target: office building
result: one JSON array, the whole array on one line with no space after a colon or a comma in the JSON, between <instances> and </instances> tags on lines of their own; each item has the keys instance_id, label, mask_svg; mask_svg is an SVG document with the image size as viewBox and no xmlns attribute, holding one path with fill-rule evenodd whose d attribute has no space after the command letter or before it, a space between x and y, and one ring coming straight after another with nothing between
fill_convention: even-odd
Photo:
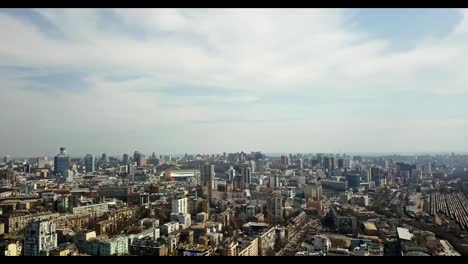
<instances>
[{"instance_id":1,"label":"office building","mask_svg":"<svg viewBox=\"0 0 468 264\"><path fill-rule=\"evenodd\" d=\"M286 167L290 165L290 160L288 156L286 155L282 155L281 158L281 165L286 166Z\"/></svg>"},{"instance_id":2,"label":"office building","mask_svg":"<svg viewBox=\"0 0 468 264\"><path fill-rule=\"evenodd\" d=\"M241 173L243 181L244 188L247 188L250 183L251 185L251 169L248 165L244 165L242 168L242 172Z\"/></svg>"},{"instance_id":3,"label":"office building","mask_svg":"<svg viewBox=\"0 0 468 264\"><path fill-rule=\"evenodd\" d=\"M210 190L215 190L215 178L214 165L212 165L207 163L203 165L202 165L200 169L200 183L202 187L207 187L209 191Z\"/></svg>"},{"instance_id":4,"label":"office building","mask_svg":"<svg viewBox=\"0 0 468 264\"><path fill-rule=\"evenodd\" d=\"M122 161L123 165L128 165L130 163L129 156L128 154L123 154L123 159Z\"/></svg>"},{"instance_id":5,"label":"office building","mask_svg":"<svg viewBox=\"0 0 468 264\"><path fill-rule=\"evenodd\" d=\"M303 159L298 159L298 164L297 164L299 169L302 170L303 168Z\"/></svg>"},{"instance_id":6,"label":"office building","mask_svg":"<svg viewBox=\"0 0 468 264\"><path fill-rule=\"evenodd\" d=\"M55 174L62 177L64 176L66 171L69 170L70 166L70 158L67 154L65 146L60 148L60 153L54 157L54 174Z\"/></svg>"},{"instance_id":7,"label":"office building","mask_svg":"<svg viewBox=\"0 0 468 264\"><path fill-rule=\"evenodd\" d=\"M348 187L353 189L354 190L358 190L360 187L361 174L359 173L353 173L349 172L347 176Z\"/></svg>"},{"instance_id":8,"label":"office building","mask_svg":"<svg viewBox=\"0 0 468 264\"><path fill-rule=\"evenodd\" d=\"M323 158L323 168L329 171L331 170L331 161L330 157L326 156L324 157Z\"/></svg>"},{"instance_id":9,"label":"office building","mask_svg":"<svg viewBox=\"0 0 468 264\"><path fill-rule=\"evenodd\" d=\"M90 173L94 173L95 171L95 160L94 155L90 154L87 154L85 157L84 161L85 163L85 168L86 172Z\"/></svg>"},{"instance_id":10,"label":"office building","mask_svg":"<svg viewBox=\"0 0 468 264\"><path fill-rule=\"evenodd\" d=\"M337 164L338 168L344 168L344 159L338 159Z\"/></svg>"},{"instance_id":11,"label":"office building","mask_svg":"<svg viewBox=\"0 0 468 264\"><path fill-rule=\"evenodd\" d=\"M140 154L137 161L137 166L142 167L146 167L146 156L144 154Z\"/></svg>"},{"instance_id":12,"label":"office building","mask_svg":"<svg viewBox=\"0 0 468 264\"><path fill-rule=\"evenodd\" d=\"M150 164L157 165L155 166L159 165L156 161L158 160L154 151L151 155L150 160Z\"/></svg>"},{"instance_id":13,"label":"office building","mask_svg":"<svg viewBox=\"0 0 468 264\"><path fill-rule=\"evenodd\" d=\"M229 181L233 181L236 175L236 171L235 170L231 165L228 171L228 179Z\"/></svg>"},{"instance_id":14,"label":"office building","mask_svg":"<svg viewBox=\"0 0 468 264\"><path fill-rule=\"evenodd\" d=\"M336 170L337 166L335 157L330 157L330 166L331 170Z\"/></svg>"},{"instance_id":15,"label":"office building","mask_svg":"<svg viewBox=\"0 0 468 264\"><path fill-rule=\"evenodd\" d=\"M372 167L371 170L371 180L375 182L376 186L380 186L380 181L382 176L382 172L380 168L378 167Z\"/></svg>"},{"instance_id":16,"label":"office building","mask_svg":"<svg viewBox=\"0 0 468 264\"><path fill-rule=\"evenodd\" d=\"M133 155L133 164L134 164L139 161L139 160L141 153L139 151L135 151Z\"/></svg>"},{"instance_id":17,"label":"office building","mask_svg":"<svg viewBox=\"0 0 468 264\"><path fill-rule=\"evenodd\" d=\"M251 167L251 172L255 172L256 170L256 164L255 160L250 160L249 163L250 169Z\"/></svg>"},{"instance_id":18,"label":"office building","mask_svg":"<svg viewBox=\"0 0 468 264\"><path fill-rule=\"evenodd\" d=\"M24 244L24 256L47 256L49 251L57 247L57 236L55 223L53 221L49 220L33 219L29 224L27 228Z\"/></svg>"},{"instance_id":19,"label":"office building","mask_svg":"<svg viewBox=\"0 0 468 264\"><path fill-rule=\"evenodd\" d=\"M101 161L104 162L109 162L109 159L106 153L103 153L101 157Z\"/></svg>"}]
</instances>

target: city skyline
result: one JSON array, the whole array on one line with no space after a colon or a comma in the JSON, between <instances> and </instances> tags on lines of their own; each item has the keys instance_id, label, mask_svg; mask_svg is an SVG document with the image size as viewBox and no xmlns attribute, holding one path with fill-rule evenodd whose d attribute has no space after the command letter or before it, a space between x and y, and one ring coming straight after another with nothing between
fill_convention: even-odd
<instances>
[{"instance_id":1,"label":"city skyline","mask_svg":"<svg viewBox=\"0 0 468 264\"><path fill-rule=\"evenodd\" d=\"M320 151L298 152L285 151L283 152L267 152L256 150L247 151L234 151L230 152L226 151L217 153L200 152L196 153L195 152L179 153L157 153L153 151L144 152L138 151L145 155L147 160L151 158L150 154L154 152L158 156L171 156L172 158L179 157L183 157L186 155L221 155L225 152L227 154L241 153L242 152L249 155L253 152L260 152L268 157L272 157L279 158L283 155L294 155L298 154L307 155L341 155L345 154L351 157L355 156L372 157L406 156L435 156L442 155L440 156L453 155L468 155L468 152L452 152L448 151L436 152L328 152ZM133 150L118 154L103 152L104 151L98 152L92 154L88 153L84 154L69 153L70 159L85 159L88 154L92 155L96 161L102 159L101 154L106 154L108 158L117 158L122 161L124 154L130 155L134 152ZM43 158L47 158L51 161L60 152L58 151L55 153L39 155L19 156L11 155L11 153L4 154L0 153L0 157L4 158L6 156L11 159L20 159Z\"/></svg>"},{"instance_id":2,"label":"city skyline","mask_svg":"<svg viewBox=\"0 0 468 264\"><path fill-rule=\"evenodd\" d=\"M271 153L292 152L387 152L433 153L438 152L465 152L468 148L467 78L463 71L468 61L468 11L464 9L340 9L274 10L132 9L57 9L2 9L0 13L2 43L0 47L0 104L5 108L0 113L0 153L16 156L54 156L59 146L66 146L72 155L83 156L88 153L106 153L120 155L134 149L147 153L218 153L260 149Z\"/></svg>"}]
</instances>

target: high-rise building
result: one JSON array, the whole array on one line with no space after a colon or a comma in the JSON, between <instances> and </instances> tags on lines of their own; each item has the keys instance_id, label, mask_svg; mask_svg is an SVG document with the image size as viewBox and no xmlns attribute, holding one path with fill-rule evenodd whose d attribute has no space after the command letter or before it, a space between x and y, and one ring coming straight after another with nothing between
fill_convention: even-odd
<instances>
[{"instance_id":1,"label":"high-rise building","mask_svg":"<svg viewBox=\"0 0 468 264\"><path fill-rule=\"evenodd\" d=\"M231 165L228 171L228 179L229 181L233 181L236 175L236 171L235 170Z\"/></svg>"},{"instance_id":2,"label":"high-rise building","mask_svg":"<svg viewBox=\"0 0 468 264\"><path fill-rule=\"evenodd\" d=\"M264 174L266 169L267 169L267 160L263 159L259 159L261 160L258 160L258 171L260 175L263 175Z\"/></svg>"},{"instance_id":3,"label":"high-rise building","mask_svg":"<svg viewBox=\"0 0 468 264\"><path fill-rule=\"evenodd\" d=\"M129 160L129 155L127 154L123 154L123 160L122 161L123 165L128 165L130 161Z\"/></svg>"},{"instance_id":4,"label":"high-rise building","mask_svg":"<svg viewBox=\"0 0 468 264\"><path fill-rule=\"evenodd\" d=\"M9 163L10 161L10 156L8 155L6 155L3 160L5 163Z\"/></svg>"},{"instance_id":5,"label":"high-rise building","mask_svg":"<svg viewBox=\"0 0 468 264\"><path fill-rule=\"evenodd\" d=\"M324 162L324 158L323 154L319 153L316 155L316 159L319 164L322 164L322 167Z\"/></svg>"},{"instance_id":6,"label":"high-rise building","mask_svg":"<svg viewBox=\"0 0 468 264\"><path fill-rule=\"evenodd\" d=\"M423 169L425 174L432 174L432 165L429 161L428 163L424 164Z\"/></svg>"},{"instance_id":7,"label":"high-rise building","mask_svg":"<svg viewBox=\"0 0 468 264\"><path fill-rule=\"evenodd\" d=\"M389 167L389 160L383 160L382 162L382 166L384 169L388 169Z\"/></svg>"},{"instance_id":8,"label":"high-rise building","mask_svg":"<svg viewBox=\"0 0 468 264\"><path fill-rule=\"evenodd\" d=\"M288 166L290 165L290 161L289 156L285 155L282 155L281 158L281 164L284 166Z\"/></svg>"},{"instance_id":9,"label":"high-rise building","mask_svg":"<svg viewBox=\"0 0 468 264\"><path fill-rule=\"evenodd\" d=\"M322 186L320 182L314 182L310 184L307 184L304 188L304 196L306 199L311 198L316 200L320 200L322 195Z\"/></svg>"},{"instance_id":10,"label":"high-rise building","mask_svg":"<svg viewBox=\"0 0 468 264\"><path fill-rule=\"evenodd\" d=\"M127 167L127 173L129 176L133 176L135 174L134 169L134 165L130 164L128 164Z\"/></svg>"},{"instance_id":11,"label":"high-rise building","mask_svg":"<svg viewBox=\"0 0 468 264\"><path fill-rule=\"evenodd\" d=\"M106 153L103 153L101 157L102 162L109 162L109 159Z\"/></svg>"},{"instance_id":12,"label":"high-rise building","mask_svg":"<svg viewBox=\"0 0 468 264\"><path fill-rule=\"evenodd\" d=\"M239 155L239 160L241 161L245 160L246 156L244 152L242 151Z\"/></svg>"},{"instance_id":13,"label":"high-rise building","mask_svg":"<svg viewBox=\"0 0 468 264\"><path fill-rule=\"evenodd\" d=\"M298 167L301 171L303 168L303 159L298 159Z\"/></svg>"},{"instance_id":14,"label":"high-rise building","mask_svg":"<svg viewBox=\"0 0 468 264\"><path fill-rule=\"evenodd\" d=\"M90 154L87 154L84 159L85 167L86 172L93 173L95 172L95 162L94 155Z\"/></svg>"},{"instance_id":15,"label":"high-rise building","mask_svg":"<svg viewBox=\"0 0 468 264\"><path fill-rule=\"evenodd\" d=\"M200 183L202 187L207 187L209 191L210 190L215 190L215 178L214 165L212 165L208 163L205 164L200 167Z\"/></svg>"},{"instance_id":16,"label":"high-rise building","mask_svg":"<svg viewBox=\"0 0 468 264\"><path fill-rule=\"evenodd\" d=\"M274 174L274 175L269 176L269 187L272 188L277 189L275 188L280 188L280 181L279 176L278 174Z\"/></svg>"},{"instance_id":17,"label":"high-rise building","mask_svg":"<svg viewBox=\"0 0 468 264\"><path fill-rule=\"evenodd\" d=\"M250 169L251 167L251 172L255 172L256 170L256 164L255 160L250 160L249 163Z\"/></svg>"},{"instance_id":18,"label":"high-rise building","mask_svg":"<svg viewBox=\"0 0 468 264\"><path fill-rule=\"evenodd\" d=\"M54 157L54 173L59 176L64 176L66 171L69 170L70 166L70 157L67 155L65 146L60 148L60 153Z\"/></svg>"},{"instance_id":19,"label":"high-rise building","mask_svg":"<svg viewBox=\"0 0 468 264\"><path fill-rule=\"evenodd\" d=\"M325 156L324 158L323 156L323 168L330 171L332 166L330 157L329 156Z\"/></svg>"},{"instance_id":20,"label":"high-rise building","mask_svg":"<svg viewBox=\"0 0 468 264\"><path fill-rule=\"evenodd\" d=\"M185 196L184 198L174 198L172 201L172 213L175 213L180 214L178 213L187 214L188 212L188 200Z\"/></svg>"},{"instance_id":21,"label":"high-rise building","mask_svg":"<svg viewBox=\"0 0 468 264\"><path fill-rule=\"evenodd\" d=\"M411 170L410 181L413 183L419 183L422 179L422 171L418 169L413 169Z\"/></svg>"},{"instance_id":22,"label":"high-rise building","mask_svg":"<svg viewBox=\"0 0 468 264\"><path fill-rule=\"evenodd\" d=\"M137 161L137 166L141 167L145 167L146 165L146 156L144 154L140 154L139 157L139 159Z\"/></svg>"},{"instance_id":23,"label":"high-rise building","mask_svg":"<svg viewBox=\"0 0 468 264\"><path fill-rule=\"evenodd\" d=\"M361 174L359 173L349 172L347 175L347 177L348 187L353 189L354 190L358 190L360 187Z\"/></svg>"},{"instance_id":24,"label":"high-rise building","mask_svg":"<svg viewBox=\"0 0 468 264\"><path fill-rule=\"evenodd\" d=\"M139 151L135 151L133 157L133 164L136 162L138 162L141 154Z\"/></svg>"},{"instance_id":25,"label":"high-rise building","mask_svg":"<svg viewBox=\"0 0 468 264\"><path fill-rule=\"evenodd\" d=\"M330 157L330 161L331 165L330 166L331 170L336 170L337 166L336 162L336 158L334 157Z\"/></svg>"},{"instance_id":26,"label":"high-rise building","mask_svg":"<svg viewBox=\"0 0 468 264\"><path fill-rule=\"evenodd\" d=\"M247 188L248 185L251 184L251 169L248 165L244 165L242 168L241 174L243 178L243 188Z\"/></svg>"},{"instance_id":27,"label":"high-rise building","mask_svg":"<svg viewBox=\"0 0 468 264\"><path fill-rule=\"evenodd\" d=\"M337 167L340 168L344 168L344 159L338 159L337 163Z\"/></svg>"},{"instance_id":28,"label":"high-rise building","mask_svg":"<svg viewBox=\"0 0 468 264\"><path fill-rule=\"evenodd\" d=\"M282 195L278 193L273 193L267 200L267 209L268 217L270 224L274 224L279 223L282 221L283 217L283 212Z\"/></svg>"},{"instance_id":29,"label":"high-rise building","mask_svg":"<svg viewBox=\"0 0 468 264\"><path fill-rule=\"evenodd\" d=\"M29 223L27 229L24 244L24 256L35 256L48 255L49 251L57 247L57 239L56 226L54 222L50 220L34 219Z\"/></svg>"},{"instance_id":30,"label":"high-rise building","mask_svg":"<svg viewBox=\"0 0 468 264\"><path fill-rule=\"evenodd\" d=\"M380 181L382 176L381 169L382 168L376 167L372 167L371 170L371 178L375 183L378 186L380 186ZM411 170L410 168L409 172Z\"/></svg>"},{"instance_id":31,"label":"high-rise building","mask_svg":"<svg viewBox=\"0 0 468 264\"><path fill-rule=\"evenodd\" d=\"M365 182L369 182L372 178L371 177L372 173L371 175L371 168L367 167L363 167L361 171L361 181Z\"/></svg>"},{"instance_id":32,"label":"high-rise building","mask_svg":"<svg viewBox=\"0 0 468 264\"><path fill-rule=\"evenodd\" d=\"M353 160L359 163L361 163L363 159L362 156L355 156L354 155Z\"/></svg>"},{"instance_id":33,"label":"high-rise building","mask_svg":"<svg viewBox=\"0 0 468 264\"><path fill-rule=\"evenodd\" d=\"M25 164L24 167L24 172L28 174L32 173L32 165L30 164Z\"/></svg>"}]
</instances>

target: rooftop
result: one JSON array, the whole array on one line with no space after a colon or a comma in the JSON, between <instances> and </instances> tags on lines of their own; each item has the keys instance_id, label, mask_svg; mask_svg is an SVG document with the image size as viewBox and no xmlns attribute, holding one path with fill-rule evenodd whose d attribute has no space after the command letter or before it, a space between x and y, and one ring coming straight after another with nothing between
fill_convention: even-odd
<instances>
[{"instance_id":1,"label":"rooftop","mask_svg":"<svg viewBox=\"0 0 468 264\"><path fill-rule=\"evenodd\" d=\"M377 230L377 228L374 223L370 222L364 222L363 224L366 230L373 230L373 231Z\"/></svg>"},{"instance_id":2,"label":"rooftop","mask_svg":"<svg viewBox=\"0 0 468 264\"><path fill-rule=\"evenodd\" d=\"M413 234L411 234L409 230L405 228L397 227L397 231L399 239L402 240L408 240L408 241L412 240L413 236Z\"/></svg>"}]
</instances>

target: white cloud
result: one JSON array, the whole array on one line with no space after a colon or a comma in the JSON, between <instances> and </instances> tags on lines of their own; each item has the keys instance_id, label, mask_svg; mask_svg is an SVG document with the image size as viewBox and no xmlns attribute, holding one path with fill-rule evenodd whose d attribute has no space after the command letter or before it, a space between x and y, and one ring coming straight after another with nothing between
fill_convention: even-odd
<instances>
[{"instance_id":1,"label":"white cloud","mask_svg":"<svg viewBox=\"0 0 468 264\"><path fill-rule=\"evenodd\" d=\"M265 116L283 119L310 118L311 122L299 122L292 124L305 138L310 133L319 138L329 133L323 127L339 130L348 129L348 124L339 120L339 115L324 115L312 99L310 106L269 106L257 104L264 96L293 94L300 98L318 95L332 98L338 94L354 98L365 98L377 93L415 90L429 94L466 94L468 88L465 70L468 66L468 52L465 47L468 43L468 14L465 9L460 13L464 16L442 40L422 39L420 44L406 51L393 51L390 40L373 38L353 22L356 11L329 9L307 10L237 10L120 9L108 11L114 13L122 24L116 25L117 30L104 30L106 19L101 10L85 9L58 10L40 9L34 10L59 29L65 38L50 38L30 23L0 12L0 33L2 40L0 47L0 65L33 67L43 72L84 71L90 74L83 79L86 87L82 92L53 96L19 88L23 86L45 86L26 81L19 75L1 80L2 102L7 109L15 109L15 116L25 120L34 116L34 128L48 128L32 137L56 145L49 135L59 136L65 145L75 137L90 140L97 135L114 135L111 140L101 139L102 148L106 148L105 143L116 142L127 136L134 138L148 138L153 132L156 138L170 137L163 143L167 152L182 141L195 152L198 140L211 140L206 134L216 133L222 143L217 150L248 142L259 148L281 149L289 144L298 148L320 147L295 137L281 144L264 135L279 136L292 132L288 125L272 124L257 125L237 123L229 130L204 131L203 126L189 127L188 121L205 120L247 120ZM181 83L227 89L233 94L224 95L196 96L189 98L162 93L159 89L176 86ZM2 113L0 121L13 123L10 128L0 133L4 138L15 138L8 149L12 150L22 141L13 136L15 131L22 130L25 137L31 134L10 115ZM111 80L111 76L127 74L143 77L119 81ZM127 141L121 146L144 145L141 140ZM168 127L178 131L167 136ZM379 122L378 118L368 118L369 122ZM446 128L459 126L451 122ZM144 36L135 37L136 32ZM123 148L114 147L115 152ZM50 148L39 148L46 152Z\"/></svg>"}]
</instances>

